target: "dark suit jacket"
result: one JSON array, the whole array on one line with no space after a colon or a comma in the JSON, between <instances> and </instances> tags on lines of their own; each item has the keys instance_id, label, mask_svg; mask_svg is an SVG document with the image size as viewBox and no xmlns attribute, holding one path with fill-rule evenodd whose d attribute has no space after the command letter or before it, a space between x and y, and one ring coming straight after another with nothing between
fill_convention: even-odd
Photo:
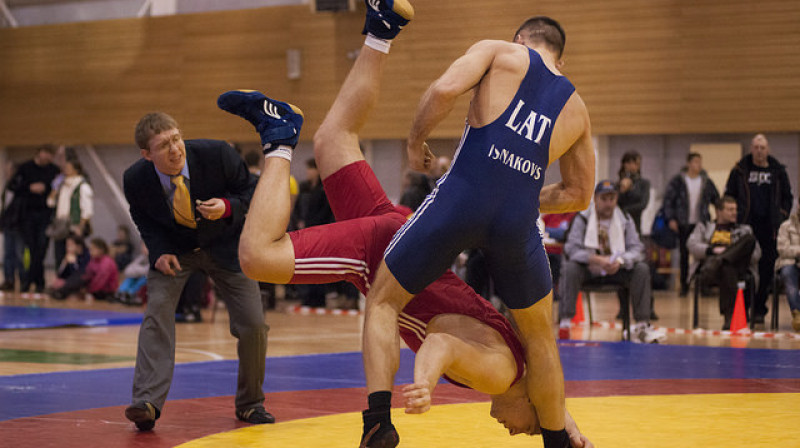
<instances>
[{"instance_id":1,"label":"dark suit jacket","mask_svg":"<svg viewBox=\"0 0 800 448\"><path fill-rule=\"evenodd\" d=\"M214 198L228 199L231 206L231 216L213 221L203 219L199 213L195 213L199 219L196 229L187 228L176 223L167 197L160 182L153 163L141 158L124 172L124 191L130 206L130 214L148 248L151 268L163 254L180 255L201 248L208 251L220 267L239 272L238 249L239 238L255 186L241 157L226 142L213 140L185 140L187 162L189 171L189 186L192 202Z\"/></svg>"}]
</instances>

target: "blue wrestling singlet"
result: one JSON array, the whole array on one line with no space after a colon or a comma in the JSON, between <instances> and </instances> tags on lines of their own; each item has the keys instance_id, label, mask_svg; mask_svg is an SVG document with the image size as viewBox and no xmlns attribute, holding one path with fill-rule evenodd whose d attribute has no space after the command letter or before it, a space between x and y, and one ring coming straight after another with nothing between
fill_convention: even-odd
<instances>
[{"instance_id":1,"label":"blue wrestling singlet","mask_svg":"<svg viewBox=\"0 0 800 448\"><path fill-rule=\"evenodd\" d=\"M385 252L385 260L390 271L408 292L416 294L442 275L463 249L480 248L485 254L496 289L506 306L513 309L526 308L546 296L552 287L549 265L536 223L539 215L539 197L549 159L550 138L556 119L575 89L565 77L556 75L549 70L535 51L529 50L530 66L514 98L500 117L482 128L467 126L449 172L443 176L412 218L399 230Z\"/></svg>"}]
</instances>

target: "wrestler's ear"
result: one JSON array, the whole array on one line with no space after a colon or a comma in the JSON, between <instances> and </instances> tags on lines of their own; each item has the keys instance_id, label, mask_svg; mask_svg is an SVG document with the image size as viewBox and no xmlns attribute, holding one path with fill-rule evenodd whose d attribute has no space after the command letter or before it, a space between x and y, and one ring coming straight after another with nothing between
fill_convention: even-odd
<instances>
[{"instance_id":1,"label":"wrestler's ear","mask_svg":"<svg viewBox=\"0 0 800 448\"><path fill-rule=\"evenodd\" d=\"M565 61L563 58L557 60L555 65L558 70L561 70L564 65Z\"/></svg>"}]
</instances>

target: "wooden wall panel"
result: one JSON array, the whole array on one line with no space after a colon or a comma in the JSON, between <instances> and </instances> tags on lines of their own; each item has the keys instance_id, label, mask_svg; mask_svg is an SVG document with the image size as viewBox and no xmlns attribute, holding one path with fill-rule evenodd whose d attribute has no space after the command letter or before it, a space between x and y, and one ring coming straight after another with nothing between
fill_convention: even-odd
<instances>
[{"instance_id":1,"label":"wooden wall panel","mask_svg":"<svg viewBox=\"0 0 800 448\"><path fill-rule=\"evenodd\" d=\"M538 14L552 15L563 23L568 35L564 70L589 106L595 134L664 134L800 130L800 2L789 0L703 0L578 0L506 1L502 2L415 0L417 16L393 46L378 107L363 133L365 138L404 138L418 100L429 83L478 39L509 39L524 18ZM217 94L233 88L254 88L301 106L307 114L303 139L311 139L353 61L347 55L361 45L362 13L312 14L305 5L0 30L0 145L26 145L48 141L71 143L130 143L136 119L150 110L166 110L178 119L187 135L254 141L255 136L248 124L215 108ZM433 137L457 138L462 131L464 112L469 100L464 98ZM302 54L302 79L291 81L286 78L286 49L299 48Z\"/></svg>"}]
</instances>

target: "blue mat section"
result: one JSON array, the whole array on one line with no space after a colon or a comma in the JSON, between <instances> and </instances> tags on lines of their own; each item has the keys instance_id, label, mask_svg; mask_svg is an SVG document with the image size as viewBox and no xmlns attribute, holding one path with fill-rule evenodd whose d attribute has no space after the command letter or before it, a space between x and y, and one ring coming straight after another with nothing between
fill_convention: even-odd
<instances>
[{"instance_id":1,"label":"blue mat section","mask_svg":"<svg viewBox=\"0 0 800 448\"><path fill-rule=\"evenodd\" d=\"M627 343L598 343L572 344L560 346L565 377L568 381L648 379L747 378L800 378L800 356L789 350L744 349L680 346L639 345ZM0 421L23 417L94 408L129 404L133 368L123 368L0 377ZM265 392L270 392L365 387L361 353L349 353L267 358ZM217 361L177 365L169 400L234 395L237 373L237 361ZM413 352L402 350L401 363L396 380L400 384L410 383L413 378Z\"/></svg>"},{"instance_id":2,"label":"blue mat section","mask_svg":"<svg viewBox=\"0 0 800 448\"><path fill-rule=\"evenodd\" d=\"M31 307L18 307L0 306L0 329L24 329L47 328L69 326L98 326L138 324L142 322L143 313L127 313L106 311Z\"/></svg>"}]
</instances>

